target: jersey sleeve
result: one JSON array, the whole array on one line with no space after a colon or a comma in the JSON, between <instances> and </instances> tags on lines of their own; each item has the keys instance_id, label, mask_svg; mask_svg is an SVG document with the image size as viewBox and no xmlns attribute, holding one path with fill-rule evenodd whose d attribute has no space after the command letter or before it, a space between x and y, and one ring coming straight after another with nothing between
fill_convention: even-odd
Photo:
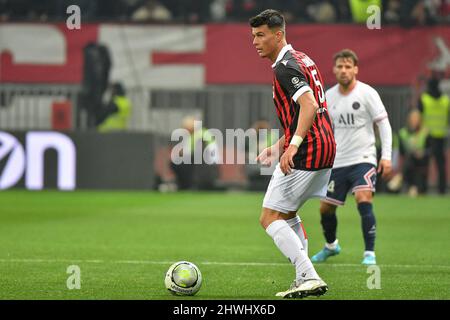
<instances>
[{"instance_id":1,"label":"jersey sleeve","mask_svg":"<svg viewBox=\"0 0 450 320\"><path fill-rule=\"evenodd\" d=\"M366 98L367 96L367 106L373 122L378 122L388 117L385 107L378 93L374 88L368 87L367 93Z\"/></svg>"},{"instance_id":2,"label":"jersey sleeve","mask_svg":"<svg viewBox=\"0 0 450 320\"><path fill-rule=\"evenodd\" d=\"M304 93L308 91L312 91L304 74L297 66L290 66L289 63L286 67L283 63L279 63L275 71L276 78L283 90L288 94L291 99L295 101Z\"/></svg>"},{"instance_id":3,"label":"jersey sleeve","mask_svg":"<svg viewBox=\"0 0 450 320\"><path fill-rule=\"evenodd\" d=\"M329 89L325 91L325 96L328 106L331 106L332 104L333 98L334 100L334 95L332 91L332 88L329 88Z\"/></svg>"}]
</instances>

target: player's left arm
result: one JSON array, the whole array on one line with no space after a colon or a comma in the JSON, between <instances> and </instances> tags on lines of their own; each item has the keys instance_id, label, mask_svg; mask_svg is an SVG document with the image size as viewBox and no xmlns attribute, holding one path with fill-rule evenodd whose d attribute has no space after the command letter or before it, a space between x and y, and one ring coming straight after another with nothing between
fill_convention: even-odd
<instances>
[{"instance_id":1,"label":"player's left arm","mask_svg":"<svg viewBox=\"0 0 450 320\"><path fill-rule=\"evenodd\" d=\"M294 135L289 146L285 152L280 159L280 168L284 174L289 173L294 166L293 158L298 153L299 146L307 134L313 123L315 119L319 106L311 90L309 90L304 93L297 98L297 103L300 107L300 111L298 119L297 127Z\"/></svg>"},{"instance_id":2,"label":"player's left arm","mask_svg":"<svg viewBox=\"0 0 450 320\"><path fill-rule=\"evenodd\" d=\"M384 105L378 93L371 87L368 93L368 101L369 111L371 114L373 120L378 127L379 134L381 142L381 152L382 154L378 166L378 173L382 173L382 178L388 178L392 171L392 130L386 110Z\"/></svg>"},{"instance_id":3,"label":"player's left arm","mask_svg":"<svg viewBox=\"0 0 450 320\"><path fill-rule=\"evenodd\" d=\"M375 123L378 126L381 143L382 153L379 163L378 168L378 173L382 173L382 178L388 178L392 171L392 164L391 160L392 156L392 131L390 123L387 117Z\"/></svg>"}]
</instances>

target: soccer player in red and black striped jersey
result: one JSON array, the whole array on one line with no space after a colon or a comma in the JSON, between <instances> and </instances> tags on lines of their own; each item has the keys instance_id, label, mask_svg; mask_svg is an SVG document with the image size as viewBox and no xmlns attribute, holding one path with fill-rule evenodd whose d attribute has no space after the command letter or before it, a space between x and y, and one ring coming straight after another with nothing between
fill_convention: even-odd
<instances>
[{"instance_id":1,"label":"soccer player in red and black striped jersey","mask_svg":"<svg viewBox=\"0 0 450 320\"><path fill-rule=\"evenodd\" d=\"M300 298L311 295L323 295L328 289L326 283L320 278L310 260L307 251L307 237L297 211L310 197L326 197L327 186L334 161L336 149L331 119L328 113L322 78L317 65L305 54L295 50L286 42L285 22L284 17L277 11L269 9L250 19L249 23L252 28L253 43L260 57L270 59L274 73L273 86L273 96L277 114L284 131L283 137L272 146L263 151L256 159L264 165L269 165L280 154L279 163L274 172L265 196L260 221L262 226L273 239L276 245L296 268L296 278L289 290L276 294L286 298Z\"/></svg>"}]
</instances>

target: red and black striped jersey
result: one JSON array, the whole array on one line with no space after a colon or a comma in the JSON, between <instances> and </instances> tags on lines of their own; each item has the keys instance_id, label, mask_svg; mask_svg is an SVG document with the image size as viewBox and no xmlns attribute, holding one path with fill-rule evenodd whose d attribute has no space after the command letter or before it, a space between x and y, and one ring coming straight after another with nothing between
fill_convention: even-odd
<instances>
[{"instance_id":1,"label":"red and black striped jersey","mask_svg":"<svg viewBox=\"0 0 450 320\"><path fill-rule=\"evenodd\" d=\"M279 55L276 62L272 65L274 73L273 84L273 97L278 117L284 130L285 139L284 150L286 150L297 128L299 113L301 106L297 102L299 97L307 91L312 91L319 106L316 117L293 160L296 169L311 171L327 168L332 168L336 152L336 145L332 125L332 121L328 113L322 77L317 66L306 54L295 50L289 45L285 45Z\"/></svg>"}]
</instances>

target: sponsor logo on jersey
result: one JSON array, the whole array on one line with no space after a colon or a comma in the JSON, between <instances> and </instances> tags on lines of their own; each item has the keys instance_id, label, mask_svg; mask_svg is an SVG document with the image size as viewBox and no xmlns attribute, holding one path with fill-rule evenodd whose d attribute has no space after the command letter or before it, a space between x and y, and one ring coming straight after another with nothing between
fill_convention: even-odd
<instances>
[{"instance_id":1,"label":"sponsor logo on jersey","mask_svg":"<svg viewBox=\"0 0 450 320\"><path fill-rule=\"evenodd\" d=\"M294 88L298 89L302 87L307 85L307 83L303 81L298 82L300 83L294 84Z\"/></svg>"},{"instance_id":2,"label":"sponsor logo on jersey","mask_svg":"<svg viewBox=\"0 0 450 320\"><path fill-rule=\"evenodd\" d=\"M292 84L296 85L297 84L301 81L300 80L298 77L293 77L291 80Z\"/></svg>"},{"instance_id":3,"label":"sponsor logo on jersey","mask_svg":"<svg viewBox=\"0 0 450 320\"><path fill-rule=\"evenodd\" d=\"M338 122L339 124L350 125L355 125L355 121L354 114L352 113L348 113L346 114L340 114Z\"/></svg>"}]
</instances>

